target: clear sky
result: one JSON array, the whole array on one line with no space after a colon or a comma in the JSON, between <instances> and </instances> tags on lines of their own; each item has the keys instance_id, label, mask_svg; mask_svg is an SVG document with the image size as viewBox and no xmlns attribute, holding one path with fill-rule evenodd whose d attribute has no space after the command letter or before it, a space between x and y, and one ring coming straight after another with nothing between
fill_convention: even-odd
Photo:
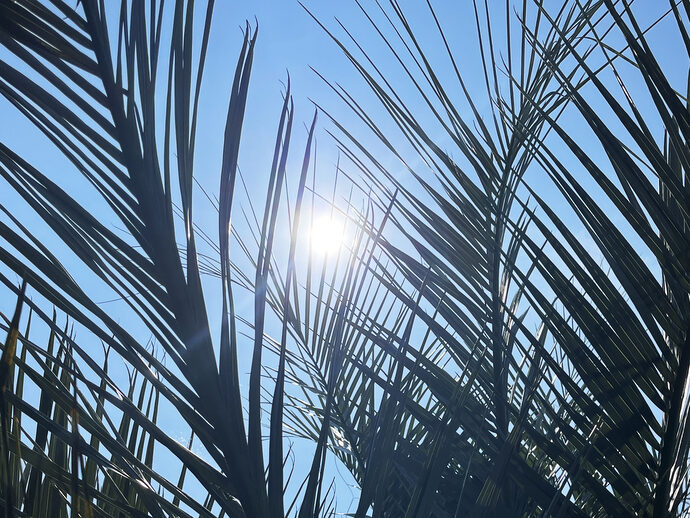
<instances>
[{"instance_id":1,"label":"clear sky","mask_svg":"<svg viewBox=\"0 0 690 518\"><path fill-rule=\"evenodd\" d=\"M295 181L306 135L305 125L310 122L314 109L311 100L318 102L347 126L361 129L361 125L311 69L313 67L329 80L336 81L361 101L383 128L397 132L343 54L295 0L252 0L232 1L221 0L216 2L214 23L204 82L195 169L197 179L211 194L218 190L220 158L228 95L241 42L245 20L258 21L259 31L239 162L252 197L260 208L263 203L286 78L290 75L296 111L295 138L291 169ZM0 99L0 139L41 169L45 170L79 195L80 189L88 189L83 181L74 179L73 169L4 99ZM306 5L328 26L343 37L343 31L333 19L336 15L393 81L402 94L413 94L410 85L353 0L331 1L306 1ZM470 1L445 1L434 2L460 61L471 70L476 70L478 52ZM446 60L424 4L421 0L401 2L431 58L438 64L442 79L451 80L453 70L441 64ZM324 130L332 127L322 113L318 129L318 185L326 189L332 181L337 157L336 147ZM33 214L0 183L0 199L9 209L18 211L26 225L43 233L48 245L65 253L65 248L53 239ZM664 51L659 54L666 69L683 76L688 70L673 67L673 48L678 42L667 37L662 25L654 29L653 38ZM217 216L212 206L197 192L196 217L199 225L215 237ZM663 9L654 0L637 0L642 18L650 20ZM404 179L403 169L370 137L371 148L380 150L383 164L397 169ZM92 275L64 254L65 260L76 278L92 279ZM164 415L163 421L173 435L182 439L184 428L173 415L166 423ZM207 289L208 305L220 306L216 290ZM126 322L128 318L124 305L114 301L110 306L115 315L120 310ZM1 300L0 310L8 313L13 301ZM479 92L484 86L478 81L470 83L470 89ZM212 314L212 329L218 329L218 313ZM346 501L350 493L341 487L339 493ZM373 13L377 10L374 2L364 2ZM101 290L103 301L110 300L107 290ZM480 110L488 110L488 103L480 104ZM420 111L422 121L429 116ZM100 210L94 200L93 211ZM245 368L248 355L242 359ZM644 85L632 85L641 90Z\"/></svg>"}]
</instances>

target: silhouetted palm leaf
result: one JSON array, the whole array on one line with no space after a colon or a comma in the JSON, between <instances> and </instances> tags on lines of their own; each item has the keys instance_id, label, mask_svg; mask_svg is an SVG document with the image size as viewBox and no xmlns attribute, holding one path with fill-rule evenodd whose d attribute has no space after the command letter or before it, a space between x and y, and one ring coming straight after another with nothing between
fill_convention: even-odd
<instances>
[{"instance_id":1,"label":"silhouetted palm leaf","mask_svg":"<svg viewBox=\"0 0 690 518\"><path fill-rule=\"evenodd\" d=\"M369 271L417 330L412 344L405 325L386 323L372 310L356 319L368 340L347 344L345 357L358 371L356 384L343 374L338 391L347 403L338 435L349 438L347 451L332 445L363 487L357 515L402 516L526 515L675 516L686 510L688 450L687 366L687 223L685 167L687 106L659 67L632 12L625 2L564 2L555 12L540 2L497 8L487 2L473 4L488 108L480 112L458 64L461 54L450 48L442 20L429 3L429 12L457 76L457 84L442 83L396 0L377 13L361 8L410 81L411 91L383 75L349 31L343 39L330 32L410 144L412 160L394 138L383 133L359 102L335 84L333 89L408 170L418 186L411 186L377 160L370 147L332 117L344 153L380 197L379 212L392 202L394 232L385 233L374 253L384 255ZM603 81L602 72L619 66L618 57L633 65L646 86L666 133L654 136L624 87L627 110L612 91L618 84ZM569 103L582 115L610 161L596 165L588 150L594 143L570 131L560 114L573 115ZM603 256L604 265L584 245L557 204L569 204ZM546 198L534 169L552 180L564 199ZM612 129L589 85L599 93L623 132ZM674 15L679 33L684 36L687 22L673 2L662 17ZM575 171L578 161L601 189L596 196ZM600 205L614 206L630 227L623 232ZM604 38L622 34L626 47L618 51ZM326 420L337 418L332 408L309 408ZM652 269L642 257L641 243L659 262ZM365 427L356 420L366 407ZM497 37L496 19L507 32ZM602 50L606 61L598 64L596 50ZM564 154L559 138L577 161ZM400 368L407 384L399 385Z\"/></svg>"},{"instance_id":2,"label":"silhouetted palm leaf","mask_svg":"<svg viewBox=\"0 0 690 518\"><path fill-rule=\"evenodd\" d=\"M0 1L0 34L6 51L0 64L0 92L41 130L93 187L89 195L63 188L6 145L0 142L0 175L48 225L76 257L123 300L146 326L172 366L167 366L95 302L89 288L70 276L53 253L5 208L0 233L6 243L0 250L0 261L27 281L32 290L72 317L132 369L130 394L121 394L106 367L93 362L87 348L78 348L72 335L43 317L61 347L46 352L23 337L22 356L28 351L37 365L21 365L22 376L31 376L41 397L37 407L23 401L19 387L9 395L11 404L35 422L37 443L33 449L17 430L9 435L23 451L10 448L15 471L5 472L7 512L24 513L72 513L87 512L110 517L119 513L164 516L170 513L210 515L214 507L231 516L283 516L282 381L275 386L277 406L271 414L267 486L264 476L262 409L259 402L265 284L286 166L293 115L289 86L282 112L260 246L256 296L257 312L247 413L242 406L237 363L237 330L233 304L229 250L230 219L242 126L257 31L247 25L229 98L220 175L219 245L223 308L218 361L214 347L201 280L193 212L193 177L201 85L210 33L213 3L178 2L166 9L162 2L122 2L116 25L104 2L51 3ZM155 425L160 401L183 418L209 457L204 461ZM154 446L183 461L182 471L168 479L152 468ZM98 195L127 232L120 238L99 216L88 211L91 193ZM189 472L209 495L204 506L184 486ZM111 412L121 415L119 427L112 428ZM309 135L306 149L305 171L311 156ZM89 390L85 402L79 399L79 390ZM92 370L88 375L78 371L84 363ZM9 278L1 276L6 287L14 288ZM179 205L182 225L174 219ZM10 499L11 492L30 496ZM170 19L168 40L162 36ZM15 476L26 470L27 481Z\"/></svg>"},{"instance_id":3,"label":"silhouetted palm leaf","mask_svg":"<svg viewBox=\"0 0 690 518\"><path fill-rule=\"evenodd\" d=\"M452 22L428 1L427 18L441 52L432 54L397 0L357 7L399 71L392 78L350 28L318 22L351 62L398 131L394 136L368 106L329 78L324 80L379 142L346 127L333 110L324 110L342 154L335 172L359 192L341 202L334 191L327 205L341 216L350 239L321 262L298 246L298 231L314 219L307 195L316 118L309 129L293 204L287 203L289 248L282 262L276 253L284 208L294 113L288 84L280 116L263 212L245 216L244 233L231 228L241 133L257 31L247 26L229 96L218 199L218 244L195 224L193 203L197 113L214 3L176 2L164 16L162 3L122 2L115 27L104 2L0 0L0 92L53 143L83 177L127 233L117 234L89 209L91 200L0 142L0 175L91 273L116 294L146 328L171 365L96 303L90 286L72 277L57 257L10 209L2 205L0 263L27 282L27 293L1 271L0 280L18 299L15 317L3 323L1 489L5 514L36 516L155 516L178 515L267 517L333 515L336 490L327 483L326 460L329 449L349 470L361 489L353 516L678 516L688 512L690 332L687 149L690 126L687 100L662 69L633 7L624 0L545 2L469 2L457 8L475 24L478 68L473 69L451 34ZM285 434L313 440L315 456L286 509ZM106 347L102 363L57 316L49 317L32 295L53 305ZM222 309L219 333L211 330L201 274L219 277ZM672 0L660 16L689 50L687 4ZM186 447L159 427L162 408L174 409L192 431ZM238 352L244 342L252 352L246 408L242 400ZM22 310L37 325L49 330L44 346L18 330ZM234 287L248 288L254 303L252 320L236 310ZM126 395L110 367L114 355L131 371ZM159 471L158 451L182 462L181 470ZM381 147L404 166L406 177L384 165ZM253 273L231 261L231 240ZM631 77L647 89L645 95L625 86ZM277 314L279 337L266 336ZM217 259L198 249L209 240ZM204 459L192 453L192 441L204 448ZM203 488L190 489L189 476Z\"/></svg>"}]
</instances>

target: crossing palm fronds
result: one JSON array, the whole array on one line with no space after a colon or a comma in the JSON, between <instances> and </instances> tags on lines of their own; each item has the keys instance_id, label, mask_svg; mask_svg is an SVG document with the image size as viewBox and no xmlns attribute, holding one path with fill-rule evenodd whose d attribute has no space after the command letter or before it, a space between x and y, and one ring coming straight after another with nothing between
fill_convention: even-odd
<instances>
[{"instance_id":1,"label":"crossing palm fronds","mask_svg":"<svg viewBox=\"0 0 690 518\"><path fill-rule=\"evenodd\" d=\"M540 2L494 4L478 1L464 8L475 18L479 69L487 90L480 96L468 92L470 56L451 46L447 20L428 2L428 17L455 77L429 57L404 8L395 1L361 9L408 83L404 85L380 69L355 34L341 26L342 35L321 25L350 60L407 143L403 147L358 100L333 82L333 89L409 173L401 178L364 139L331 117L342 151L376 194L379 212L390 214L391 231L378 240L377 262L369 271L400 313L390 324L372 310L350 323L367 339L348 344L344 358L357 375L338 380L346 417L321 405L325 420L340 419L333 445L363 488L356 515L415 516L676 516L687 511L688 420L687 399L687 226L685 160L686 87L670 83L648 42L649 34L627 2L569 2L553 7ZM648 22L651 28L661 22L685 42L688 13L672 2ZM637 104L623 78L631 77L649 91ZM338 437L348 438L345 452Z\"/></svg>"},{"instance_id":2,"label":"crossing palm fronds","mask_svg":"<svg viewBox=\"0 0 690 518\"><path fill-rule=\"evenodd\" d=\"M279 119L273 166L259 241L256 273L254 337L242 347L253 349L247 406L243 404L238 371L238 334L232 287L233 268L230 253L231 218L241 136L258 28L247 25L224 107L226 117L220 169L218 232L221 314L219 330L212 330L202 281L198 247L209 235L194 224L194 169L201 130L199 107L215 2L121 2L113 12L113 4L99 1L46 3L8 0L0 2L0 34L4 51L0 63L0 93L35 126L73 167L72 178L37 166L4 143L0 143L0 176L48 226L80 265L81 273L68 272L59 258L5 205L0 223L2 279L7 289L14 289L8 270L26 281L29 291L70 316L92 343L76 350L76 338L44 319L62 345L47 352L25 338L21 351L40 363L21 375L33 377L41 400L35 407L14 396L9 402L36 422L43 442L33 447L19 429L12 428L4 454L19 468L5 472L7 514L33 513L38 500L62 517L85 512L109 516L137 513L155 516L220 513L229 516L283 516L284 493L281 382L274 386L276 403L267 424L261 401L266 284L284 185L294 111L288 86ZM88 273L118 296L133 322L142 323L156 345L156 354L124 323L97 303L91 284L83 282ZM185 423L206 455L204 461L155 425L159 398L163 406ZM100 342L132 372L131 393L119 392L104 366L90 361L90 349ZM158 478L150 456L155 444L184 465L178 480ZM200 494L188 493L185 477L201 485ZM92 410L80 401L80 391L90 391ZM305 171L311 158L311 133L306 140ZM295 207L298 213L306 176L303 172ZM121 425L102 406L115 405ZM75 190L75 177L84 180L89 187ZM101 202L102 213L93 213L94 198ZM92 370L88 375L79 373L85 361ZM265 458L263 434L271 436ZM16 492L29 491L31 499L18 498ZM44 453L49 442L57 453ZM196 503L208 493L207 505ZM114 231L108 219L125 232ZM40 379L41 370L52 375Z\"/></svg>"},{"instance_id":3,"label":"crossing palm fronds","mask_svg":"<svg viewBox=\"0 0 690 518\"><path fill-rule=\"evenodd\" d=\"M293 130L296 115L288 82L277 120L266 198L250 199L251 214L238 201L238 162L258 28L246 25L223 111L226 115L216 199L218 235L198 226L194 173L203 124L198 113L215 3L106 2L0 0L0 94L29 120L73 170L54 170L0 142L0 176L63 247L55 251L26 220L0 198L0 280L17 305L0 323L6 337L0 362L0 495L5 516L156 516L309 517L334 514L338 487L329 484L328 459L332 455L349 470L359 489L351 510L356 517L561 516L683 516L690 509L688 385L690 375L688 265L688 89L661 63L654 26L676 37L678 61L689 67L688 5L673 0L649 18L644 8L625 0L465 2L450 7L430 2L414 6L417 19L398 1L355 3L365 24L353 28L314 19L368 87L372 98L357 97L329 77L322 78L367 131L352 130L331 106L319 107L341 152L335 175L352 185L351 195L319 193L315 152L316 116L304 136ZM316 197L341 219L347 240L320 260L299 239L313 222ZM291 437L312 440L303 478L295 482L287 471ZM114 294L130 321L125 322L98 303L96 284ZM191 435L174 438L162 423L164 413L173 414ZM297 134L301 167L290 176ZM238 310L238 290L250 300L250 313ZM457 32L448 8L463 16ZM376 40L357 37L368 26ZM239 365L246 350L247 377Z\"/></svg>"}]
</instances>

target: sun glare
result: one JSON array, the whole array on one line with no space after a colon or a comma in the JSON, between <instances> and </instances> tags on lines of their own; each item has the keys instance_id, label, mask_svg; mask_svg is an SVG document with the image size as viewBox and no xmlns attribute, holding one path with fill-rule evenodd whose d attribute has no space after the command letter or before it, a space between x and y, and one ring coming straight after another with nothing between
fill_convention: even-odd
<instances>
[{"instance_id":1,"label":"sun glare","mask_svg":"<svg viewBox=\"0 0 690 518\"><path fill-rule=\"evenodd\" d=\"M344 239L344 230L342 222L327 215L323 215L315 218L312 224L311 231L311 244L313 252L325 255L331 255L337 253Z\"/></svg>"}]
</instances>

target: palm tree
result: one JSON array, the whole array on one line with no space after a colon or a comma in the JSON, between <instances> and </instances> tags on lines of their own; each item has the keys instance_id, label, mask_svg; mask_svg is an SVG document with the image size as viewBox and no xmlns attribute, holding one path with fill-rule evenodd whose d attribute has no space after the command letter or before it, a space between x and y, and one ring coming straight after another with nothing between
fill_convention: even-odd
<instances>
[{"instance_id":1,"label":"palm tree","mask_svg":"<svg viewBox=\"0 0 690 518\"><path fill-rule=\"evenodd\" d=\"M41 297L73 319L89 337L89 345L81 344L68 325L61 329L56 314L51 318L2 272L0 279L18 298L15 318L7 323L8 336L3 355L3 459L2 494L5 516L192 516L284 516L282 412L283 382L274 385L269 427L262 426L262 355L269 269L293 120L289 84L280 116L255 278L235 278L229 253L230 225L240 139L257 31L247 24L229 96L220 175L217 254L222 310L220 329L212 332L202 285L199 240L213 242L193 221L193 188L199 100L214 3L196 6L194 2L179 2L167 9L162 2L123 2L115 24L103 1L38 3L30 0L0 2L1 41L7 52L1 64L1 93L43 133L89 183L92 190L71 193L2 142L0 146L0 176L37 213L81 264L125 302L136 319L145 325L157 350L140 341L97 303L87 284L70 274L55 254L3 206L1 264L25 280L35 297ZM245 413L238 371L238 326L233 307L233 283L254 285L255 319L247 407ZM192 433L186 448L157 424L163 407L185 421ZM23 308L29 307L29 315L51 329L46 346L40 346L18 327ZM124 230L124 238L86 208L95 194ZM295 206L295 232L310 159L313 124L306 147ZM130 373L128 390L123 390L109 367L115 354ZM173 460L182 461L179 475L160 468ZM191 493L183 484L191 475L202 488ZM301 499L302 505L321 506L316 494ZM203 447L203 459L190 448L194 439ZM263 435L269 431L269 445L265 463ZM172 24L167 40L162 37L169 19ZM290 292L291 258L286 275ZM284 352L276 369L281 377ZM99 341L106 352L98 359ZM23 385L31 379L31 395Z\"/></svg>"},{"instance_id":2,"label":"palm tree","mask_svg":"<svg viewBox=\"0 0 690 518\"><path fill-rule=\"evenodd\" d=\"M332 88L372 131L368 136L355 135L332 117L343 153L350 158L351 175L372 190L372 201L392 229L368 226L375 242L369 273L372 304L357 298L341 350L332 360L318 348L322 372L335 367L341 373L333 387L296 359L306 392L318 386L331 397L315 407L322 419L300 418L300 401L295 401L295 419L306 424L299 433L316 438L320 422L333 422L332 447L362 488L355 516L442 516L683 516L689 512L688 342L688 222L686 157L687 101L661 69L645 33L661 21L687 45L687 12L674 2L643 30L628 2L565 2L553 9L538 1L499 6L478 2L466 7L475 24L484 97L470 94L472 69L461 48L451 48L450 23L428 3L428 16L455 79L443 82L437 52L429 58L398 1L361 10L400 69L395 76L384 73L357 42L366 40L342 27L329 33L367 83L406 141L384 131L362 101L333 83ZM408 169L407 181L370 151L372 134ZM636 104L628 82L647 86Z\"/></svg>"},{"instance_id":3,"label":"palm tree","mask_svg":"<svg viewBox=\"0 0 690 518\"><path fill-rule=\"evenodd\" d=\"M156 350L140 341L107 312L19 217L3 207L0 281L18 298L0 363L2 444L2 502L6 516L287 516L334 515L333 490L325 486L328 449L350 470L360 489L354 516L676 516L688 512L688 372L687 103L661 68L634 11L625 0L573 1L552 8L540 2L462 5L475 21L484 92L478 98L444 20L429 2L429 20L448 59L443 75L397 1L362 12L411 83L409 90L385 75L348 31L342 38L322 24L359 72L404 138L387 134L360 101L332 83L340 97L411 174L403 182L362 135L355 135L327 110L343 157L337 172L355 179L365 204L329 202L353 230L353 238L331 262L298 264L298 229L312 219L305 198L315 124L310 125L289 217L290 244L284 258L274 250L294 117L288 86L280 116L264 212L234 239L241 251L230 260L231 226L241 131L257 31L247 26L229 98L218 199L218 242L212 241L193 219L194 162L199 97L213 9L177 2L168 14L160 3L123 2L116 28L109 24L104 2L1 1L1 43L14 57L0 61L0 92L47 136L104 201L127 233L115 233L86 208L91 202L0 142L0 174L91 273L120 297L152 336ZM285 502L286 434L314 440L312 464ZM193 433L187 448L158 426L161 408L174 409ZM222 308L219 331L209 326L210 300L202 287L202 273L216 273ZM687 46L688 5L671 2L662 17ZM249 323L236 311L233 287L250 291L255 310ZM252 353L245 405L237 350L247 343ZM78 324L79 336L35 301L39 296ZM117 356L131 372L127 391L121 389L109 355ZM626 85L630 74L647 87L648 96L637 104ZM50 330L43 346L31 338L37 322ZM172 457L182 462L179 474L158 469ZM200 248L209 240L217 256L210 266ZM277 315L277 339L267 337L267 319ZM174 20L168 41L161 36L164 16ZM239 256L255 268L253 278L235 264ZM578 221L593 243L588 247L573 229ZM97 361L91 336L103 344L106 353ZM203 458L193 453L192 439L203 445ZM26 280L16 287L7 270ZM190 475L202 489L184 482Z\"/></svg>"}]
</instances>

